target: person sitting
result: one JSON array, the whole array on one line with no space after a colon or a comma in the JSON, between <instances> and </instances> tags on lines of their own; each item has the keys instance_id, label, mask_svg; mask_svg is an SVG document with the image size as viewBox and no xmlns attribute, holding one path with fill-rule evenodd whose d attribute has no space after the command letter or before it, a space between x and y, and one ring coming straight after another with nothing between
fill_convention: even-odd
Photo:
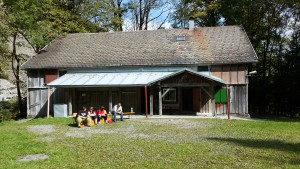
<instances>
[{"instance_id":1,"label":"person sitting","mask_svg":"<svg viewBox=\"0 0 300 169\"><path fill-rule=\"evenodd\" d=\"M100 120L103 118L104 119L106 124L108 124L107 117L107 113L104 106L101 106L100 109L98 109L96 113L98 118L98 125L100 125Z\"/></svg>"},{"instance_id":2,"label":"person sitting","mask_svg":"<svg viewBox=\"0 0 300 169\"><path fill-rule=\"evenodd\" d=\"M84 105L77 115L76 119L78 127L81 128L81 125L79 125L83 122L87 124L86 125L89 127L91 127L90 124L90 118L87 111L85 106Z\"/></svg>"},{"instance_id":3,"label":"person sitting","mask_svg":"<svg viewBox=\"0 0 300 169\"><path fill-rule=\"evenodd\" d=\"M95 125L96 123L97 125L97 119L96 112L95 112L93 107L90 107L90 109L88 113L92 121L93 119Z\"/></svg>"},{"instance_id":4,"label":"person sitting","mask_svg":"<svg viewBox=\"0 0 300 169\"><path fill-rule=\"evenodd\" d=\"M118 103L118 104L114 106L112 111L111 112L113 117L113 121L116 122L116 116L117 114L121 116L120 117L121 121L123 121L123 113L121 103Z\"/></svg>"}]
</instances>

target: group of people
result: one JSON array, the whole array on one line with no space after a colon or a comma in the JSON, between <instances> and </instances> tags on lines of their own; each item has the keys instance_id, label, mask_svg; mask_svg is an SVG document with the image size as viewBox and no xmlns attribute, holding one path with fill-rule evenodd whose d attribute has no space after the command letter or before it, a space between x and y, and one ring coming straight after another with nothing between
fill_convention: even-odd
<instances>
[{"instance_id":1,"label":"group of people","mask_svg":"<svg viewBox=\"0 0 300 169\"><path fill-rule=\"evenodd\" d=\"M106 111L104 106L101 106L99 109L95 111L93 106L89 108L91 109L87 110L87 109L84 105L81 110L78 113L76 117L76 121L79 128L82 126L80 124L83 122L87 124L87 126L91 127L91 120L95 121L94 122L94 124L100 125L100 120L103 119L104 119L105 123L108 124L108 114ZM119 115L122 122L123 120L123 112L122 108L121 103L117 103L110 112L112 116L114 122L116 122L116 116Z\"/></svg>"}]
</instances>

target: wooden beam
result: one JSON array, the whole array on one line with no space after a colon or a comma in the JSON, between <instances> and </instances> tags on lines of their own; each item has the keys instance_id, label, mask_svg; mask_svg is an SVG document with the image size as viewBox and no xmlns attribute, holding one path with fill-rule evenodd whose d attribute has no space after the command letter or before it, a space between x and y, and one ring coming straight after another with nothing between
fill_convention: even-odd
<instances>
[{"instance_id":1,"label":"wooden beam","mask_svg":"<svg viewBox=\"0 0 300 169\"><path fill-rule=\"evenodd\" d=\"M229 95L230 97L229 91L229 87L227 84L226 89L227 103L227 108L228 120L230 120L230 100Z\"/></svg>"},{"instance_id":2,"label":"wooden beam","mask_svg":"<svg viewBox=\"0 0 300 169\"><path fill-rule=\"evenodd\" d=\"M213 116L216 116L215 109L215 102L214 97L209 98L211 99L210 104L211 102L211 111ZM214 93L214 85L211 85L210 90L210 94L213 95Z\"/></svg>"},{"instance_id":3,"label":"wooden beam","mask_svg":"<svg viewBox=\"0 0 300 169\"><path fill-rule=\"evenodd\" d=\"M68 112L69 116L72 115L72 96L73 92L72 89L69 89L69 93L68 104Z\"/></svg>"},{"instance_id":4,"label":"wooden beam","mask_svg":"<svg viewBox=\"0 0 300 169\"><path fill-rule=\"evenodd\" d=\"M113 106L112 103L112 91L113 90L109 89L109 113L111 111Z\"/></svg>"},{"instance_id":5,"label":"wooden beam","mask_svg":"<svg viewBox=\"0 0 300 169\"><path fill-rule=\"evenodd\" d=\"M51 90L49 86L48 90L48 94L47 105L47 118L49 118L50 108L50 98Z\"/></svg>"},{"instance_id":6,"label":"wooden beam","mask_svg":"<svg viewBox=\"0 0 300 169\"><path fill-rule=\"evenodd\" d=\"M200 86L204 87L208 87L210 85L207 83L194 83L186 84L176 83L178 84L172 83L164 83L166 84L162 84L161 87L171 87L169 86L176 87L200 87L198 86L202 87Z\"/></svg>"},{"instance_id":7,"label":"wooden beam","mask_svg":"<svg viewBox=\"0 0 300 169\"><path fill-rule=\"evenodd\" d=\"M153 91L151 86L150 93L150 116L153 116Z\"/></svg>"},{"instance_id":8,"label":"wooden beam","mask_svg":"<svg viewBox=\"0 0 300 169\"><path fill-rule=\"evenodd\" d=\"M159 115L162 116L162 98L161 87L159 87Z\"/></svg>"},{"instance_id":9,"label":"wooden beam","mask_svg":"<svg viewBox=\"0 0 300 169\"><path fill-rule=\"evenodd\" d=\"M200 86L207 95L211 98L213 98L213 95L209 94L211 93L209 92L202 86Z\"/></svg>"},{"instance_id":10,"label":"wooden beam","mask_svg":"<svg viewBox=\"0 0 300 169\"><path fill-rule=\"evenodd\" d=\"M171 89L175 89L173 88L169 88L162 94L162 99Z\"/></svg>"},{"instance_id":11,"label":"wooden beam","mask_svg":"<svg viewBox=\"0 0 300 169\"><path fill-rule=\"evenodd\" d=\"M248 92L249 94L248 89L248 82L246 85L246 90L245 103L245 114L248 114Z\"/></svg>"},{"instance_id":12,"label":"wooden beam","mask_svg":"<svg viewBox=\"0 0 300 169\"><path fill-rule=\"evenodd\" d=\"M146 115L146 119L148 116L148 101L147 90L147 86L145 86L145 107L146 111L145 109Z\"/></svg>"}]
</instances>

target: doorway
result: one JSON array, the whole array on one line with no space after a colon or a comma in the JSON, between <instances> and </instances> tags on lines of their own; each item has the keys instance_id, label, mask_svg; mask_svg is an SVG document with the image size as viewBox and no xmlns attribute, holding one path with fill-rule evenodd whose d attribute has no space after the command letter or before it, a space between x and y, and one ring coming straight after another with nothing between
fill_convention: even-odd
<instances>
[{"instance_id":1,"label":"doorway","mask_svg":"<svg viewBox=\"0 0 300 169\"><path fill-rule=\"evenodd\" d=\"M193 114L193 88L182 88L182 114Z\"/></svg>"}]
</instances>

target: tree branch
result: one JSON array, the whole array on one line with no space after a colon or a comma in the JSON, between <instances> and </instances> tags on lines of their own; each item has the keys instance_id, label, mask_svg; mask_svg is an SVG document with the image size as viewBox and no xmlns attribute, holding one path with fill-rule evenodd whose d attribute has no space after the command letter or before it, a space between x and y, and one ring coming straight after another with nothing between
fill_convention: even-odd
<instances>
[{"instance_id":1,"label":"tree branch","mask_svg":"<svg viewBox=\"0 0 300 169\"><path fill-rule=\"evenodd\" d=\"M162 26L166 21L170 14L170 11L165 19L160 25L157 29L160 29Z\"/></svg>"},{"instance_id":2,"label":"tree branch","mask_svg":"<svg viewBox=\"0 0 300 169\"><path fill-rule=\"evenodd\" d=\"M34 46L26 36L26 35L23 31L19 30L17 30L17 33L20 33L25 39L28 43L33 49L35 52L36 53L40 52L39 51L39 49Z\"/></svg>"},{"instance_id":3,"label":"tree branch","mask_svg":"<svg viewBox=\"0 0 300 169\"><path fill-rule=\"evenodd\" d=\"M162 9L161 13L157 16L151 19L146 23L148 23L158 18L164 13L170 9L166 10L164 10L166 7Z\"/></svg>"}]
</instances>

